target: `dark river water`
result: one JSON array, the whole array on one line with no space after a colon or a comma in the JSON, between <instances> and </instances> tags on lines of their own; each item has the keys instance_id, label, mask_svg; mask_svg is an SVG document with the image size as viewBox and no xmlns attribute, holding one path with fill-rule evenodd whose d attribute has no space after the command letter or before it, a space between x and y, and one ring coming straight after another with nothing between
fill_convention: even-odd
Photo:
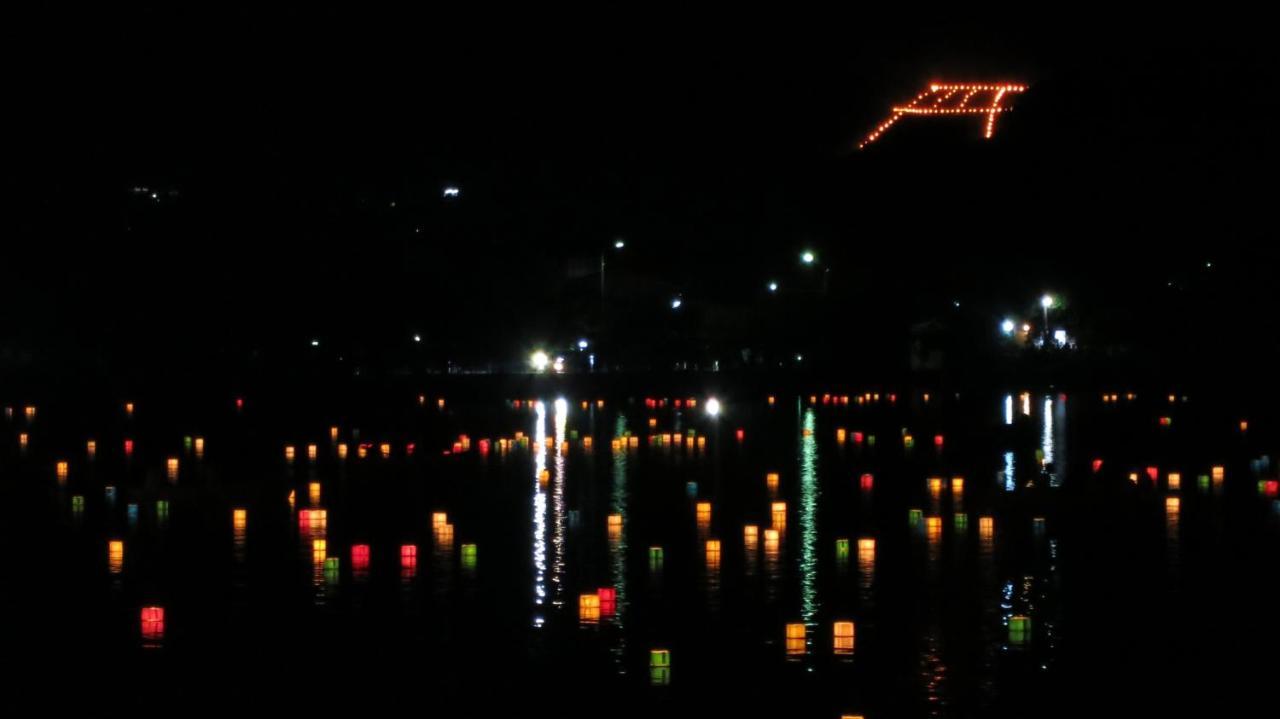
<instances>
[{"instance_id":1,"label":"dark river water","mask_svg":"<svg viewBox=\"0 0 1280 719\"><path fill-rule=\"evenodd\" d=\"M671 714L820 717L1072 716L1119 713L1222 716L1270 700L1276 669L1280 505L1271 458L1275 427L1231 398L1040 392L722 397L718 416L707 413L709 398L576 396L486 400L408 395L383 408L303 412L255 401L137 403L133 408L14 404L0 423L0 542L7 560L0 588L4 705L92 715L249 712L410 714L444 716L648 716Z\"/></svg>"}]
</instances>

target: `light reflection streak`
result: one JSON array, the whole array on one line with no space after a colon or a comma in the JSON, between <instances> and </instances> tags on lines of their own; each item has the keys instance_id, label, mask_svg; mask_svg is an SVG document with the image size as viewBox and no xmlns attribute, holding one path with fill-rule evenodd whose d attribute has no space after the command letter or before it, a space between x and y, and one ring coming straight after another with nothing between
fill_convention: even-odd
<instances>
[{"instance_id":1,"label":"light reflection streak","mask_svg":"<svg viewBox=\"0 0 1280 719\"><path fill-rule=\"evenodd\" d=\"M558 398L554 404L555 413L554 418L555 444L554 471L552 483L552 560L551 564L552 604L558 606L563 604L565 561L566 512L565 491L565 433L567 417L567 401L563 398Z\"/></svg>"},{"instance_id":2,"label":"light reflection streak","mask_svg":"<svg viewBox=\"0 0 1280 719\"><path fill-rule=\"evenodd\" d=\"M544 603L546 596L545 578L547 570L546 548L546 531L547 497L541 483L541 477L546 467L545 426L546 412L544 402L538 401L535 405L535 419L533 448L534 452L533 513L533 561L535 578L534 587L534 602L537 607ZM535 612L534 625L540 627L546 619L542 614Z\"/></svg>"},{"instance_id":3,"label":"light reflection streak","mask_svg":"<svg viewBox=\"0 0 1280 719\"><path fill-rule=\"evenodd\" d=\"M1004 453L1004 464L1003 475L1005 490L1011 492L1016 489L1015 472L1015 459L1013 451L1008 451Z\"/></svg>"},{"instance_id":4,"label":"light reflection streak","mask_svg":"<svg viewBox=\"0 0 1280 719\"><path fill-rule=\"evenodd\" d=\"M625 673L625 661L626 645L624 627L625 612L627 605L627 592L625 560L627 552L627 478L628 460L625 452L612 452L613 470L610 504L610 513L623 516L622 526L616 537L610 540L610 568L612 585L616 593L616 608L611 620L619 629L617 642L611 649L619 673ZM620 439L624 437L626 432L626 416L620 412L615 420L614 437Z\"/></svg>"},{"instance_id":5,"label":"light reflection streak","mask_svg":"<svg viewBox=\"0 0 1280 719\"><path fill-rule=\"evenodd\" d=\"M800 562L801 586L801 617L806 625L814 625L818 609L817 590L817 505L820 492L818 487L817 466L816 416L813 408L804 411L800 461L800 513L801 551Z\"/></svg>"},{"instance_id":6,"label":"light reflection streak","mask_svg":"<svg viewBox=\"0 0 1280 719\"><path fill-rule=\"evenodd\" d=\"M1007 394L1004 399L1004 421L1005 425L1013 425L1014 411L1013 398L1012 394Z\"/></svg>"}]
</instances>

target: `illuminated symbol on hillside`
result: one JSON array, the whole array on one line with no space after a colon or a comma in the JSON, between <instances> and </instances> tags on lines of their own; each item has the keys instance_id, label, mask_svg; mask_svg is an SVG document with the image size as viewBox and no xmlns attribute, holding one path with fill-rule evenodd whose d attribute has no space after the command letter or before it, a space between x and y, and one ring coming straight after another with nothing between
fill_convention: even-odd
<instances>
[{"instance_id":1,"label":"illuminated symbol on hillside","mask_svg":"<svg viewBox=\"0 0 1280 719\"><path fill-rule=\"evenodd\" d=\"M1027 88L1023 85L1007 84L949 84L933 83L907 104L894 107L890 116L865 137L859 145L860 150L878 139L904 116L949 116L968 115L985 116L984 129L984 138L990 139L994 132L996 119L999 114L1012 110L1008 105L1010 95L1024 92Z\"/></svg>"}]
</instances>

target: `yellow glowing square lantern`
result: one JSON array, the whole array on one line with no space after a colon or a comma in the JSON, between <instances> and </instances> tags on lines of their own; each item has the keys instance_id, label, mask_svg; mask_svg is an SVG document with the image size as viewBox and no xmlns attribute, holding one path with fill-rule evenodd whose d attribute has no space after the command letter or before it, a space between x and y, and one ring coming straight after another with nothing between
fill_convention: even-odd
<instances>
[{"instance_id":1,"label":"yellow glowing square lantern","mask_svg":"<svg viewBox=\"0 0 1280 719\"><path fill-rule=\"evenodd\" d=\"M307 459L313 462L317 459L318 453L318 448L316 444L307 444Z\"/></svg>"},{"instance_id":2,"label":"yellow glowing square lantern","mask_svg":"<svg viewBox=\"0 0 1280 719\"><path fill-rule=\"evenodd\" d=\"M380 453L383 458L388 458L391 453L391 444L385 442L380 444Z\"/></svg>"},{"instance_id":3,"label":"yellow glowing square lantern","mask_svg":"<svg viewBox=\"0 0 1280 719\"><path fill-rule=\"evenodd\" d=\"M841 427L836 429L836 441L841 444L844 444L846 440L846 429Z\"/></svg>"},{"instance_id":4,"label":"yellow glowing square lantern","mask_svg":"<svg viewBox=\"0 0 1280 719\"><path fill-rule=\"evenodd\" d=\"M951 488L953 496L958 498L963 495L965 481L963 477L953 477L951 480Z\"/></svg>"},{"instance_id":5,"label":"yellow glowing square lantern","mask_svg":"<svg viewBox=\"0 0 1280 719\"><path fill-rule=\"evenodd\" d=\"M166 470L167 476L170 481L176 480L179 472L179 459L175 457L167 458L166 465Z\"/></svg>"},{"instance_id":6,"label":"yellow glowing square lantern","mask_svg":"<svg viewBox=\"0 0 1280 719\"><path fill-rule=\"evenodd\" d=\"M295 458L295 447L292 445L286 445L284 448L284 455L287 462L293 462Z\"/></svg>"},{"instance_id":7,"label":"yellow glowing square lantern","mask_svg":"<svg viewBox=\"0 0 1280 719\"><path fill-rule=\"evenodd\" d=\"M785 648L786 654L790 657L800 656L805 654L806 650L806 626L802 623L787 623L785 633Z\"/></svg>"},{"instance_id":8,"label":"yellow glowing square lantern","mask_svg":"<svg viewBox=\"0 0 1280 719\"><path fill-rule=\"evenodd\" d=\"M610 514L607 518L607 528L608 536L612 539L618 538L621 534L623 523L623 519L621 514Z\"/></svg>"},{"instance_id":9,"label":"yellow glowing square lantern","mask_svg":"<svg viewBox=\"0 0 1280 719\"><path fill-rule=\"evenodd\" d=\"M932 542L940 540L942 533L942 521L940 516L930 516L926 518L926 532L928 539Z\"/></svg>"},{"instance_id":10,"label":"yellow glowing square lantern","mask_svg":"<svg viewBox=\"0 0 1280 719\"><path fill-rule=\"evenodd\" d=\"M593 441L592 436L588 435L582 437L582 444L583 448L588 450L592 449L593 445Z\"/></svg>"},{"instance_id":11,"label":"yellow glowing square lantern","mask_svg":"<svg viewBox=\"0 0 1280 719\"><path fill-rule=\"evenodd\" d=\"M994 519L990 516L983 516L979 518L979 534L981 539L989 539L993 536L994 530Z\"/></svg>"},{"instance_id":12,"label":"yellow glowing square lantern","mask_svg":"<svg viewBox=\"0 0 1280 719\"><path fill-rule=\"evenodd\" d=\"M349 450L347 443L339 443L337 447L339 459L344 460L347 458Z\"/></svg>"},{"instance_id":13,"label":"yellow glowing square lantern","mask_svg":"<svg viewBox=\"0 0 1280 719\"><path fill-rule=\"evenodd\" d=\"M749 551L754 549L757 543L759 534L759 530L757 525L744 525L744 544Z\"/></svg>"},{"instance_id":14,"label":"yellow glowing square lantern","mask_svg":"<svg viewBox=\"0 0 1280 719\"><path fill-rule=\"evenodd\" d=\"M1167 476L1167 487L1169 491L1179 491L1181 483L1181 475L1177 472L1170 472Z\"/></svg>"},{"instance_id":15,"label":"yellow glowing square lantern","mask_svg":"<svg viewBox=\"0 0 1280 719\"><path fill-rule=\"evenodd\" d=\"M772 492L776 492L779 486L780 476L778 472L769 472L766 476L766 484L768 489Z\"/></svg>"},{"instance_id":16,"label":"yellow glowing square lantern","mask_svg":"<svg viewBox=\"0 0 1280 719\"><path fill-rule=\"evenodd\" d=\"M312 553L313 561L317 564L322 564L327 557L327 540L322 538L317 538L312 540Z\"/></svg>"},{"instance_id":17,"label":"yellow glowing square lantern","mask_svg":"<svg viewBox=\"0 0 1280 719\"><path fill-rule=\"evenodd\" d=\"M59 482L64 482L67 480L69 473L69 464L66 460L57 461L55 471L56 477Z\"/></svg>"},{"instance_id":18,"label":"yellow glowing square lantern","mask_svg":"<svg viewBox=\"0 0 1280 719\"><path fill-rule=\"evenodd\" d=\"M943 486L943 479L939 477L931 477L928 481L929 492L931 496L936 497L940 496Z\"/></svg>"},{"instance_id":19,"label":"yellow glowing square lantern","mask_svg":"<svg viewBox=\"0 0 1280 719\"><path fill-rule=\"evenodd\" d=\"M579 596L579 616L580 622L589 624L598 623L601 615L600 602L599 596L595 593L583 594Z\"/></svg>"},{"instance_id":20,"label":"yellow glowing square lantern","mask_svg":"<svg viewBox=\"0 0 1280 719\"><path fill-rule=\"evenodd\" d=\"M1167 512L1172 513L1177 513L1180 508L1180 498L1176 496L1170 496L1165 498L1165 504Z\"/></svg>"},{"instance_id":21,"label":"yellow glowing square lantern","mask_svg":"<svg viewBox=\"0 0 1280 719\"><path fill-rule=\"evenodd\" d=\"M855 638L855 624L851 621L836 621L833 626L833 635L834 633L833 645L834 653L838 655L850 655L854 652Z\"/></svg>"},{"instance_id":22,"label":"yellow glowing square lantern","mask_svg":"<svg viewBox=\"0 0 1280 719\"><path fill-rule=\"evenodd\" d=\"M321 504L322 490L321 482L310 482L308 486L308 494L309 502L312 506Z\"/></svg>"},{"instance_id":23,"label":"yellow glowing square lantern","mask_svg":"<svg viewBox=\"0 0 1280 719\"><path fill-rule=\"evenodd\" d=\"M246 530L247 525L247 510L243 508L235 508L233 511L233 529L240 531Z\"/></svg>"},{"instance_id":24,"label":"yellow glowing square lantern","mask_svg":"<svg viewBox=\"0 0 1280 719\"><path fill-rule=\"evenodd\" d=\"M776 400L775 396L771 395L767 397L767 401L768 405L772 406L775 405Z\"/></svg>"},{"instance_id":25,"label":"yellow glowing square lantern","mask_svg":"<svg viewBox=\"0 0 1280 719\"><path fill-rule=\"evenodd\" d=\"M1239 427L1241 432L1247 432L1249 424L1247 420L1241 420L1239 423Z\"/></svg>"},{"instance_id":26,"label":"yellow glowing square lantern","mask_svg":"<svg viewBox=\"0 0 1280 719\"><path fill-rule=\"evenodd\" d=\"M339 427L335 425L329 428L329 435L332 442L336 442L338 438L339 434Z\"/></svg>"},{"instance_id":27,"label":"yellow glowing square lantern","mask_svg":"<svg viewBox=\"0 0 1280 719\"><path fill-rule=\"evenodd\" d=\"M1225 475L1225 466L1213 466L1211 469L1211 476L1214 481L1220 481L1224 479Z\"/></svg>"},{"instance_id":28,"label":"yellow glowing square lantern","mask_svg":"<svg viewBox=\"0 0 1280 719\"><path fill-rule=\"evenodd\" d=\"M124 542L121 540L111 540L108 544L108 559L109 571L114 574L118 574L122 572L124 559Z\"/></svg>"},{"instance_id":29,"label":"yellow glowing square lantern","mask_svg":"<svg viewBox=\"0 0 1280 719\"><path fill-rule=\"evenodd\" d=\"M87 458L91 460L95 458L96 454L96 448L97 446L96 441L91 439L86 442L86 450Z\"/></svg>"},{"instance_id":30,"label":"yellow glowing square lantern","mask_svg":"<svg viewBox=\"0 0 1280 719\"><path fill-rule=\"evenodd\" d=\"M440 512L433 512L431 522L432 529L435 530L440 528L448 524L447 512Z\"/></svg>"},{"instance_id":31,"label":"yellow glowing square lantern","mask_svg":"<svg viewBox=\"0 0 1280 719\"><path fill-rule=\"evenodd\" d=\"M771 503L771 521L774 528L780 530L785 529L786 523L786 517L787 507L786 502L779 501Z\"/></svg>"},{"instance_id":32,"label":"yellow glowing square lantern","mask_svg":"<svg viewBox=\"0 0 1280 719\"><path fill-rule=\"evenodd\" d=\"M194 450L197 458L203 458L205 447L205 441L203 437L196 437L194 440Z\"/></svg>"},{"instance_id":33,"label":"yellow glowing square lantern","mask_svg":"<svg viewBox=\"0 0 1280 719\"><path fill-rule=\"evenodd\" d=\"M127 402L124 407L125 409L126 415L131 416L134 414L134 402Z\"/></svg>"},{"instance_id":34,"label":"yellow glowing square lantern","mask_svg":"<svg viewBox=\"0 0 1280 719\"><path fill-rule=\"evenodd\" d=\"M37 410L35 406L26 406L24 409L25 416L28 422L33 421L36 415Z\"/></svg>"},{"instance_id":35,"label":"yellow glowing square lantern","mask_svg":"<svg viewBox=\"0 0 1280 719\"><path fill-rule=\"evenodd\" d=\"M638 448L639 444L639 438L636 436L630 436L628 439L628 447L632 449Z\"/></svg>"},{"instance_id":36,"label":"yellow glowing square lantern","mask_svg":"<svg viewBox=\"0 0 1280 719\"><path fill-rule=\"evenodd\" d=\"M709 525L711 518L712 506L710 502L698 502L696 506L696 519L698 526L703 527Z\"/></svg>"},{"instance_id":37,"label":"yellow glowing square lantern","mask_svg":"<svg viewBox=\"0 0 1280 719\"><path fill-rule=\"evenodd\" d=\"M859 564L866 567L874 563L876 554L876 540L873 538L859 538L857 545Z\"/></svg>"},{"instance_id":38,"label":"yellow glowing square lantern","mask_svg":"<svg viewBox=\"0 0 1280 719\"><path fill-rule=\"evenodd\" d=\"M28 433L24 432L19 434L19 447L25 450L28 446L29 442L29 438Z\"/></svg>"},{"instance_id":39,"label":"yellow glowing square lantern","mask_svg":"<svg viewBox=\"0 0 1280 719\"><path fill-rule=\"evenodd\" d=\"M708 568L718 568L721 560L721 542L717 539L707 540L705 547L705 557Z\"/></svg>"},{"instance_id":40,"label":"yellow glowing square lantern","mask_svg":"<svg viewBox=\"0 0 1280 719\"><path fill-rule=\"evenodd\" d=\"M697 437L697 446L699 450L705 449L706 445L706 436L702 435Z\"/></svg>"}]
</instances>

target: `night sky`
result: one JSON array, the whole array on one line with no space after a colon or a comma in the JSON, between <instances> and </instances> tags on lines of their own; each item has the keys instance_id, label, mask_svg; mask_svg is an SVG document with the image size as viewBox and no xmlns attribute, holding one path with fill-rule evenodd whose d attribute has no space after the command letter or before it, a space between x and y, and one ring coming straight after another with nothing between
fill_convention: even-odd
<instances>
[{"instance_id":1,"label":"night sky","mask_svg":"<svg viewBox=\"0 0 1280 719\"><path fill-rule=\"evenodd\" d=\"M620 330L708 347L821 345L814 334L850 333L897 342L913 324L938 319L984 326L1009 313L1030 314L1041 291L1061 293L1076 331L1111 347L1190 330L1276 347L1264 325L1275 306L1269 212L1274 157L1275 64L1265 44L1234 28L1192 23L1073 19L1054 22L916 17L688 18L650 8L634 17L547 17L497 24L437 15L396 18L323 11L289 16L137 14L78 20L19 19L4 29L8 124L3 163L6 310L0 335L12 357L161 347L233 353L304 346L311 338L376 354L422 332L433 361L507 360L532 345L606 336L621 350ZM853 149L866 132L930 81L1010 80L1030 85L986 142L975 119L905 122L865 151ZM601 320L597 262L620 236L628 248L607 260L612 323ZM795 259L808 247L829 271L826 288ZM674 323L665 304L678 293L687 304ZM763 291L770 278L783 284L782 299ZM450 184L462 189L456 202L440 197Z\"/></svg>"}]
</instances>

